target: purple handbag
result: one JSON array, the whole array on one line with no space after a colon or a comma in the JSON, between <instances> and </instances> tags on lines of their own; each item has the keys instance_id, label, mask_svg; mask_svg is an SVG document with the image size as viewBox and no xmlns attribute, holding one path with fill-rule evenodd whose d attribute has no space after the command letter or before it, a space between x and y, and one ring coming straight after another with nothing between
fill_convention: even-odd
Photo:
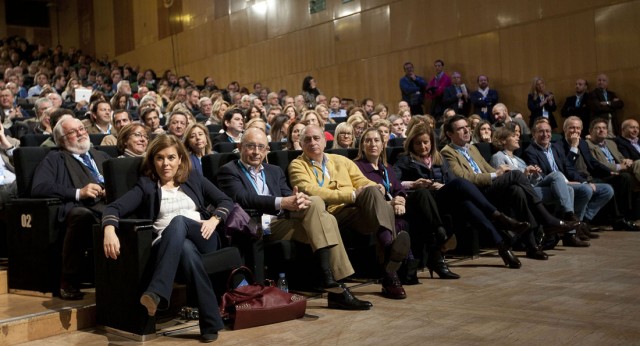
<instances>
[{"instance_id":1,"label":"purple handbag","mask_svg":"<svg viewBox=\"0 0 640 346\"><path fill-rule=\"evenodd\" d=\"M254 239L260 239L262 235L258 230L256 222L249 215L238 203L234 203L234 208L230 211L225 224L225 236L230 239L240 235Z\"/></svg>"}]
</instances>

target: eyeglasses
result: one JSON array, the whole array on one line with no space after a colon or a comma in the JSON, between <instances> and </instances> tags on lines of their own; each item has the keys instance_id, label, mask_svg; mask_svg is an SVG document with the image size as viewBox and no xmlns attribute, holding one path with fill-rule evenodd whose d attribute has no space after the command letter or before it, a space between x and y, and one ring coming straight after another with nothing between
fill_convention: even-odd
<instances>
[{"instance_id":1,"label":"eyeglasses","mask_svg":"<svg viewBox=\"0 0 640 346\"><path fill-rule=\"evenodd\" d=\"M132 135L139 139L141 138L145 138L143 139L147 140L149 139L149 136L145 134L137 132L133 133Z\"/></svg>"},{"instance_id":2,"label":"eyeglasses","mask_svg":"<svg viewBox=\"0 0 640 346\"><path fill-rule=\"evenodd\" d=\"M354 135L351 133L339 133L338 136L348 137L352 137Z\"/></svg>"},{"instance_id":3,"label":"eyeglasses","mask_svg":"<svg viewBox=\"0 0 640 346\"><path fill-rule=\"evenodd\" d=\"M258 151L262 152L263 151L267 148L267 146L263 144L248 143L244 143L246 144L243 144L243 147L249 150L253 150L258 149Z\"/></svg>"},{"instance_id":4,"label":"eyeglasses","mask_svg":"<svg viewBox=\"0 0 640 346\"><path fill-rule=\"evenodd\" d=\"M87 131L86 127L82 126L76 129L73 129L70 131L64 134L62 137L71 136L73 135L78 136L82 134L87 132Z\"/></svg>"}]
</instances>

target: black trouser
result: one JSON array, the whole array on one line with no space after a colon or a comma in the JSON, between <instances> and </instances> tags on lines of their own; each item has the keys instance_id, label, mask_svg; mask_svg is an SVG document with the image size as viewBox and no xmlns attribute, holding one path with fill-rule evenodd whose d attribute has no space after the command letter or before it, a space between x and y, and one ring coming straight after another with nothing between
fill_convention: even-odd
<instances>
[{"instance_id":1,"label":"black trouser","mask_svg":"<svg viewBox=\"0 0 640 346\"><path fill-rule=\"evenodd\" d=\"M86 249L91 248L92 244L92 229L94 225L99 223L98 219L90 209L83 207L74 207L69 212L66 218L66 226L63 243L62 256L62 284L79 285L81 277L81 270L83 266L83 260Z\"/></svg>"}]
</instances>

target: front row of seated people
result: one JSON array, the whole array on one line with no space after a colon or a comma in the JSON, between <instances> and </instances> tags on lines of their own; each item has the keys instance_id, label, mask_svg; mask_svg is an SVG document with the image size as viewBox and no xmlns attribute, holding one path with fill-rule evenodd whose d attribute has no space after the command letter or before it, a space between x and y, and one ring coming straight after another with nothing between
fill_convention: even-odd
<instances>
[{"instance_id":1,"label":"front row of seated people","mask_svg":"<svg viewBox=\"0 0 640 346\"><path fill-rule=\"evenodd\" d=\"M579 195L573 183L564 178L559 164L546 173L543 163L526 165L513 155L518 137L517 131L511 127L498 140L503 149L492 161L495 167L488 164L473 145L469 145L470 133L466 118L455 115L444 124L444 131L451 142L438 152L433 127L420 123L411 129L405 142L405 151L393 168L386 163L384 138L380 130L368 129L361 134L358 158L354 162L345 157L324 153L326 140L322 129L315 125L307 125L299 136L303 154L291 162L288 169L292 189L288 186L282 168L264 163L268 147L267 137L261 129L253 128L246 130L239 144L240 158L223 166L218 177L219 189L197 172L192 161L200 158L189 154L181 140L171 135L159 135L149 143L143 162L143 174L134 189L106 207L102 163L109 157L91 148L86 128L78 120L65 114L55 124L53 135L61 150L50 152L35 173L32 193L34 197L57 197L63 201L57 220L65 226L60 296L64 299L81 299L83 294L79 289L79 265L84 245L90 244L88 229L102 217L105 256L117 260L121 249L115 232L119 219L133 213L152 220L156 236L152 246L157 253L154 275L140 301L151 315L168 305L173 280L178 270L182 271L197 295L200 312L200 330L204 341L213 341L223 326L216 299L199 255L220 248L218 233L234 203L263 213L263 223L271 232L270 239L289 239L311 244L320 274L319 287L328 293L329 308L367 311L373 304L356 298L341 281L354 273L339 232L348 229L376 238L378 263L383 273L382 294L391 299L407 298L402 284L417 284L416 268L426 245L428 269L444 279L460 278L447 267L442 254L456 241L443 222L443 214L451 215L453 229L462 229L464 220L491 237L505 266L520 269L521 263L510 247L516 239L525 245L527 257L545 261L548 257L534 239L534 230L541 225L547 238L564 233L564 246L577 246L576 230L584 228L580 220L589 221L611 195L607 193L593 201L598 184L589 198ZM137 144L143 146L148 142L143 128L129 125ZM539 121L534 129L540 132L540 151L546 148L547 127ZM551 214L543 204L552 202L560 212L561 220ZM406 267L402 277L397 274L404 263Z\"/></svg>"}]
</instances>

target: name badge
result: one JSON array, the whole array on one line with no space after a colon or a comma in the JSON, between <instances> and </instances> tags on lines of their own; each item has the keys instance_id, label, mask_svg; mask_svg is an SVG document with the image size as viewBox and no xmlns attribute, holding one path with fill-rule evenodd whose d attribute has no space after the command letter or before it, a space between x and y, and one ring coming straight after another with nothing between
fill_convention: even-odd
<instances>
[{"instance_id":1,"label":"name badge","mask_svg":"<svg viewBox=\"0 0 640 346\"><path fill-rule=\"evenodd\" d=\"M545 109L543 109L542 116L545 118L549 118L549 112Z\"/></svg>"},{"instance_id":2,"label":"name badge","mask_svg":"<svg viewBox=\"0 0 640 346\"><path fill-rule=\"evenodd\" d=\"M263 235L270 235L271 233L270 229L270 225L272 218L272 216L268 214L263 214L261 217L261 226L263 231Z\"/></svg>"}]
</instances>

